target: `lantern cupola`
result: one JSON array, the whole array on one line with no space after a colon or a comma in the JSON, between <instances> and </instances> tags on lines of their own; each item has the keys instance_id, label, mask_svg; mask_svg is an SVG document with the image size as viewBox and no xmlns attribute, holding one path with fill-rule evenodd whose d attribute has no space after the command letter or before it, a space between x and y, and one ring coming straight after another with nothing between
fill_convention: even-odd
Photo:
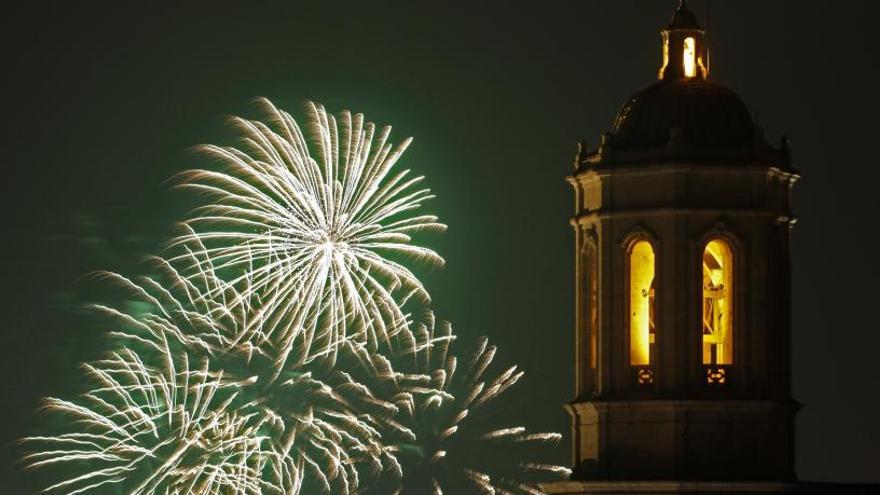
<instances>
[{"instance_id":1,"label":"lantern cupola","mask_svg":"<svg viewBox=\"0 0 880 495\"><path fill-rule=\"evenodd\" d=\"M705 32L700 26L693 12L687 8L686 2L682 0L669 26L661 32L663 44L663 65L659 72L659 79L667 81L671 80L699 78L705 80L708 76L708 60L706 47L704 41Z\"/></svg>"}]
</instances>

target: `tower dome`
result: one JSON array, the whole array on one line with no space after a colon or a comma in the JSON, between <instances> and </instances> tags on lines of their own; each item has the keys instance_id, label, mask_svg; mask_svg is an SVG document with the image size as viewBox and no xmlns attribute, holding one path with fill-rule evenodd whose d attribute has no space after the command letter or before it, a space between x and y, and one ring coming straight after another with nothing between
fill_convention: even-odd
<instances>
[{"instance_id":1,"label":"tower dome","mask_svg":"<svg viewBox=\"0 0 880 495\"><path fill-rule=\"evenodd\" d=\"M690 10L688 8L685 1L682 1L673 16L669 29L694 29L698 30L701 29L696 17L694 13Z\"/></svg>"},{"instance_id":2,"label":"tower dome","mask_svg":"<svg viewBox=\"0 0 880 495\"><path fill-rule=\"evenodd\" d=\"M753 141L754 126L747 107L733 91L708 80L708 50L704 41L705 33L694 14L682 0L668 27L661 32L663 40L663 65L659 72L659 81L633 95L621 109L616 119L612 133L614 148L619 151L639 151L662 147L671 142L689 149L720 149L740 147Z\"/></svg>"},{"instance_id":3,"label":"tower dome","mask_svg":"<svg viewBox=\"0 0 880 495\"><path fill-rule=\"evenodd\" d=\"M783 137L778 149L768 144L754 121L748 108L735 92L709 79L710 68L706 34L692 11L681 1L670 22L662 31L662 64L658 72L658 81L633 94L620 109L610 132L603 135L600 146L592 153L582 144L576 159L575 168L604 165L632 165L670 161L715 165L727 163L772 163L785 170L790 166L787 139Z\"/></svg>"},{"instance_id":4,"label":"tower dome","mask_svg":"<svg viewBox=\"0 0 880 495\"><path fill-rule=\"evenodd\" d=\"M753 140L755 129L749 110L739 97L732 91L723 86L701 78L664 79L634 94L621 109L615 121L612 133L614 149L618 151L634 151L663 147L672 139L676 139L689 148L726 148L739 147L750 144Z\"/></svg>"}]
</instances>

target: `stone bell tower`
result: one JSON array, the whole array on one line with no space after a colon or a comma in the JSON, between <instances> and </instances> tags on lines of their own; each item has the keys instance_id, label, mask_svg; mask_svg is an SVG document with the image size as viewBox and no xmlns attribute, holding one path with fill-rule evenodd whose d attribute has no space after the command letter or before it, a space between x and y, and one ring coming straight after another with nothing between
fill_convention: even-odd
<instances>
[{"instance_id":1,"label":"stone bell tower","mask_svg":"<svg viewBox=\"0 0 880 495\"><path fill-rule=\"evenodd\" d=\"M683 1L668 27L662 31L662 61L658 81L633 95L622 107L610 133L604 135L596 151L580 145L574 173L569 177L575 196L576 322L575 335L576 397L567 407L572 419L575 480L794 480L794 417L799 405L791 397L789 232L795 221L789 206L790 191L798 176L791 166L785 138L777 148L767 143L743 102L734 92L710 80L704 31Z\"/></svg>"}]
</instances>

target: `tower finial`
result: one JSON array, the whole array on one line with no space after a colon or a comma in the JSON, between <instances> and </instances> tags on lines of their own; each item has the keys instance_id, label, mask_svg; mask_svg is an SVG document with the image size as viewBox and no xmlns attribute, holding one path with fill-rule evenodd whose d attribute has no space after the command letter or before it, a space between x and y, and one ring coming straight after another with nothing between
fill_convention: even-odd
<instances>
[{"instance_id":1,"label":"tower finial","mask_svg":"<svg viewBox=\"0 0 880 495\"><path fill-rule=\"evenodd\" d=\"M688 8L686 2L686 0L679 0L678 10L685 10Z\"/></svg>"}]
</instances>

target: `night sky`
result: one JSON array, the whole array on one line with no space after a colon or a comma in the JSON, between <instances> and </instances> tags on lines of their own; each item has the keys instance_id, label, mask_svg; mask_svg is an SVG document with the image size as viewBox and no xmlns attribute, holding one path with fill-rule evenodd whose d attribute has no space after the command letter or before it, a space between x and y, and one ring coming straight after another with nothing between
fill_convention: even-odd
<instances>
[{"instance_id":1,"label":"night sky","mask_svg":"<svg viewBox=\"0 0 880 495\"><path fill-rule=\"evenodd\" d=\"M438 198L426 207L450 226L449 232L425 239L449 262L443 270L420 269L439 318L450 320L465 342L485 333L500 346L499 361L522 366L526 379L508 394L504 414L530 427L568 433L569 420L561 406L573 397L573 275L572 192L566 183L578 139L595 145L629 95L654 81L660 62L660 28L669 21L675 2L639 0L559 2L545 0L529 7L471 2L300 2L224 7L211 2L161 7L73 2L5 6L0 30L3 66L3 212L0 345L3 493L31 492L34 477L19 474L15 442L45 418L35 412L42 396L76 390L76 363L99 355L104 328L85 318L79 306L103 295L83 274L100 268L135 273L144 254L155 253L193 203L167 180L177 172L207 163L190 149L200 143L232 144L235 137L223 120L230 114L260 117L252 99L263 95L303 118L303 102L311 98L336 111L347 108L394 127L396 141L415 136L401 165L425 176ZM712 79L738 91L774 144L782 133L791 135L794 165L804 176L794 189L793 282L794 397L805 405L798 417L797 473L804 480L880 481L880 374L876 357L880 348L880 266L877 253L878 117L880 113L880 47L872 2L742 1L715 2L712 9ZM706 0L688 2L704 20ZM556 460L568 464L567 436Z\"/></svg>"}]
</instances>

